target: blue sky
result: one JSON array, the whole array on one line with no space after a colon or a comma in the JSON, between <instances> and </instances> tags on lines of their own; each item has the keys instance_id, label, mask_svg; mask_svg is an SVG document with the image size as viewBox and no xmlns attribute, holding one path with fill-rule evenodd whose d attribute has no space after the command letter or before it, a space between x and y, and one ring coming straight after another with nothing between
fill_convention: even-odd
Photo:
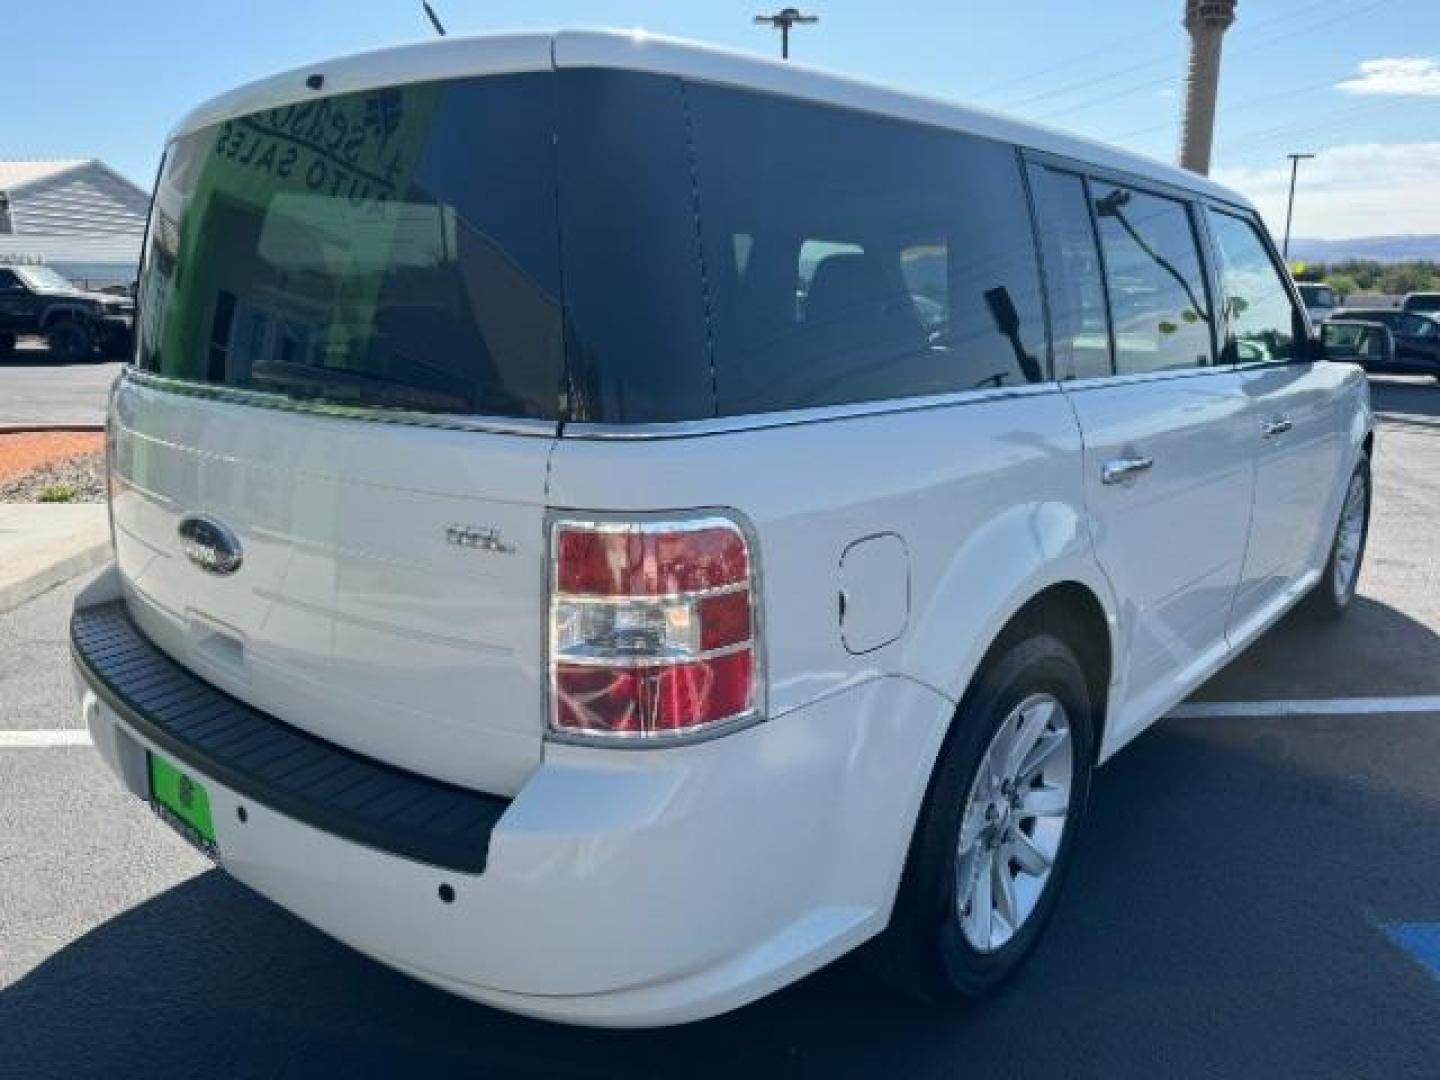
<instances>
[{"instance_id":1,"label":"blue sky","mask_svg":"<svg viewBox=\"0 0 1440 1080\"><path fill-rule=\"evenodd\" d=\"M1296 235L1335 237L1440 231L1440 0L1240 0L1238 21L1227 37L1213 174L1254 197L1279 231L1290 150L1319 152L1303 173L1294 226ZM13 98L0 123L0 158L96 155L148 188L166 131L191 105L246 80L313 60L428 35L419 0L142 0L0 0L0 25L8 42L6 66ZM856 0L815 0L822 24L795 32L794 54L808 63L1003 110L1169 159L1174 156L1186 44L1179 22L1184 0L1007 0L991 5L953 0L903 0L884 5ZM763 6L712 0L550 0L432 0L452 33L565 25L638 27L748 50L778 53L778 36L749 21Z\"/></svg>"}]
</instances>

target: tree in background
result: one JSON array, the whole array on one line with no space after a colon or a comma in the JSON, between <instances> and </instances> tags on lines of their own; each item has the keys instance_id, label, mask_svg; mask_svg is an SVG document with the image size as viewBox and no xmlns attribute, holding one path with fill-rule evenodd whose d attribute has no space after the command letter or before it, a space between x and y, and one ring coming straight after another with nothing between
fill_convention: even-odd
<instances>
[{"instance_id":1,"label":"tree in background","mask_svg":"<svg viewBox=\"0 0 1440 1080\"><path fill-rule=\"evenodd\" d=\"M1423 260L1383 263L1376 260L1350 259L1333 264L1315 263L1302 266L1295 274L1296 280L1328 283L1338 294L1369 293L1400 295L1412 292L1440 291L1440 263Z\"/></svg>"}]
</instances>

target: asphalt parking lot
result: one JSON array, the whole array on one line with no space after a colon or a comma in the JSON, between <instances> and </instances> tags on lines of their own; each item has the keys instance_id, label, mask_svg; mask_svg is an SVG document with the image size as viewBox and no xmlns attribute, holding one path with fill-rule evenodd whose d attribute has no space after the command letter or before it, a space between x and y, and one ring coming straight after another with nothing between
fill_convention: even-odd
<instances>
[{"instance_id":1,"label":"asphalt parking lot","mask_svg":"<svg viewBox=\"0 0 1440 1080\"><path fill-rule=\"evenodd\" d=\"M39 339L22 339L20 346L10 358L0 360L0 428L10 425L49 424L102 424L109 387L121 370L122 363L114 361L65 364L51 359Z\"/></svg>"},{"instance_id":2,"label":"asphalt parking lot","mask_svg":"<svg viewBox=\"0 0 1440 1080\"><path fill-rule=\"evenodd\" d=\"M1288 618L1195 696L1185 718L1165 720L1097 776L1089 827L1057 918L1029 967L996 999L976 1008L930 1009L888 995L844 961L775 996L712 1022L647 1033L572 1029L519 1019L432 991L354 954L226 878L122 793L87 748L0 748L0 1075L366 1075L425 1069L429 1075L688 1075L1436 1077L1440 1057L1440 386L1396 380L1374 384L1382 422L1376 466L1377 502L1359 606L1337 626ZM63 638L73 584L0 617L0 733L77 726ZM1292 699L1318 701L1307 714Z\"/></svg>"}]
</instances>

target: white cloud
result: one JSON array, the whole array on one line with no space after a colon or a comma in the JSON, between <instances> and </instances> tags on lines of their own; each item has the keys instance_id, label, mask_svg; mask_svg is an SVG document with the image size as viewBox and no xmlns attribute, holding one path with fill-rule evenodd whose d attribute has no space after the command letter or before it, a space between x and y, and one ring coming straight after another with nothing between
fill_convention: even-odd
<instances>
[{"instance_id":1,"label":"white cloud","mask_svg":"<svg viewBox=\"0 0 1440 1080\"><path fill-rule=\"evenodd\" d=\"M1420 57L1403 57L1399 58L1380 58L1361 62L1359 66L1360 75L1337 83L1337 88L1350 93L1417 96L1440 96L1440 59Z\"/></svg>"},{"instance_id":2,"label":"white cloud","mask_svg":"<svg viewBox=\"0 0 1440 1080\"><path fill-rule=\"evenodd\" d=\"M1315 159L1300 162L1292 235L1313 238L1336 238L1440 232L1440 197L1435 178L1440 175L1440 142L1339 145L1318 152ZM1282 160L1275 165L1262 167L1215 168L1213 178L1243 193L1256 203L1277 238L1283 230L1290 173L1289 161Z\"/></svg>"}]
</instances>

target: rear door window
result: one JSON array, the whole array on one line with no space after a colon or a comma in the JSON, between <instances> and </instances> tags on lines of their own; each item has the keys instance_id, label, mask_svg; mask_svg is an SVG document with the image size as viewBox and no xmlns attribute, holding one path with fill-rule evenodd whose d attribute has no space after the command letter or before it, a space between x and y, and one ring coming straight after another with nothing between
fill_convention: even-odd
<instances>
[{"instance_id":1,"label":"rear door window","mask_svg":"<svg viewBox=\"0 0 1440 1080\"><path fill-rule=\"evenodd\" d=\"M1199 244L1186 202L1101 181L1091 181L1090 191L1103 254L1114 333L1116 373L1127 375L1203 366L1212 362L1210 314Z\"/></svg>"},{"instance_id":2,"label":"rear door window","mask_svg":"<svg viewBox=\"0 0 1440 1080\"><path fill-rule=\"evenodd\" d=\"M1040 226L1056 376L1063 380L1103 377L1115 373L1111 359L1109 322L1101 264L1084 181L1079 175L1032 164L1029 174Z\"/></svg>"},{"instance_id":3,"label":"rear door window","mask_svg":"<svg viewBox=\"0 0 1440 1080\"><path fill-rule=\"evenodd\" d=\"M1023 385L1045 380L1044 343L1036 255L1017 156L1012 147L920 125L791 99L705 85L687 85L719 415L730 415Z\"/></svg>"},{"instance_id":4,"label":"rear door window","mask_svg":"<svg viewBox=\"0 0 1440 1080\"><path fill-rule=\"evenodd\" d=\"M1275 262L1252 221L1228 213L1206 209L1207 221L1217 256L1224 299L1226 333L1222 359L1226 363L1283 362L1298 358L1297 342L1303 333L1303 322Z\"/></svg>"},{"instance_id":5,"label":"rear door window","mask_svg":"<svg viewBox=\"0 0 1440 1080\"><path fill-rule=\"evenodd\" d=\"M329 403L446 413L555 418L563 363L556 214L553 82L543 73L384 88L265 110L186 135L171 146L160 181L142 274L138 362L143 369L175 378Z\"/></svg>"}]
</instances>

